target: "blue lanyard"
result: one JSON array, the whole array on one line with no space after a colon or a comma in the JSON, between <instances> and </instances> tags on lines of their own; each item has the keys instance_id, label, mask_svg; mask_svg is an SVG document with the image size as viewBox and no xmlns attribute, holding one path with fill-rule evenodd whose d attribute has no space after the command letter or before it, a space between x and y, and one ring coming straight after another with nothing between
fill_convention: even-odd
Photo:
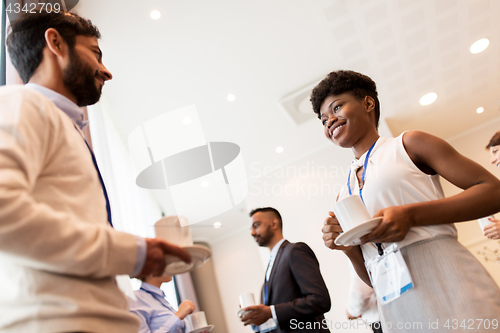
<instances>
[{"instance_id":1,"label":"blue lanyard","mask_svg":"<svg viewBox=\"0 0 500 333\"><path fill-rule=\"evenodd\" d=\"M268 264L268 266L266 270L265 280L264 287L264 293L263 297L264 305L267 305L268 298L267 285L268 281L267 277L267 273L269 269L271 262L272 259L270 257L270 260Z\"/></svg>"},{"instance_id":2,"label":"blue lanyard","mask_svg":"<svg viewBox=\"0 0 500 333\"><path fill-rule=\"evenodd\" d=\"M377 138L377 140L370 148L367 153L367 155L365 159L364 164L361 182L363 185L359 190L359 194L364 204L364 200L362 194L362 189L364 188L364 184L367 170L369 157L378 140ZM351 171L353 170L350 170L347 182L347 184L349 195L352 195L352 193L350 185ZM379 243L376 243L379 255L382 256L384 252L381 246L383 244Z\"/></svg>"},{"instance_id":3,"label":"blue lanyard","mask_svg":"<svg viewBox=\"0 0 500 333\"><path fill-rule=\"evenodd\" d=\"M363 185L359 190L359 194L363 202L364 202L362 194L362 191L364 187L364 185L368 163L369 157L378 140L370 147L370 148L367 153L367 155L365 159L364 164L361 182ZM353 195L352 194L350 183L351 174L352 170L350 170L347 182L347 184L349 195Z\"/></svg>"},{"instance_id":4,"label":"blue lanyard","mask_svg":"<svg viewBox=\"0 0 500 333\"><path fill-rule=\"evenodd\" d=\"M264 286L264 305L267 305L268 298L267 289L267 282L268 282L266 279Z\"/></svg>"}]
</instances>

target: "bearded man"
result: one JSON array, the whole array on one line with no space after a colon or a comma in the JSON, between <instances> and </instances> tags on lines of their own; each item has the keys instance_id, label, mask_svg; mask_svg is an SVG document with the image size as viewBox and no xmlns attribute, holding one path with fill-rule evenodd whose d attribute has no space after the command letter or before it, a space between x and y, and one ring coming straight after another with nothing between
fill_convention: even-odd
<instances>
[{"instance_id":1,"label":"bearded man","mask_svg":"<svg viewBox=\"0 0 500 333\"><path fill-rule=\"evenodd\" d=\"M127 310L127 298L117 287L115 276L123 274L134 276L160 275L165 267L164 255L173 254L188 262L191 258L184 250L158 239L145 239L112 229L111 211L105 188L92 152L83 136L82 129L86 124L81 107L97 103L105 82L113 78L102 62L102 53L98 44L99 31L91 22L69 12L38 12L25 14L12 23L12 30L7 39L8 50L13 64L26 85L0 87L0 208L0 313L0 332L125 332L136 333L139 327L139 320Z\"/></svg>"},{"instance_id":2,"label":"bearded man","mask_svg":"<svg viewBox=\"0 0 500 333\"><path fill-rule=\"evenodd\" d=\"M281 215L274 207L256 208L249 213L252 218L251 234L259 246L268 248L271 252L262 290L262 304L244 308L243 311L248 311L241 319L245 325L252 325L255 331L280 333L291 332L298 332L321 333L330 332L323 314L330 310L331 302L327 288L320 272L318 261L314 253L306 243L291 243L283 238L283 226Z\"/></svg>"}]
</instances>

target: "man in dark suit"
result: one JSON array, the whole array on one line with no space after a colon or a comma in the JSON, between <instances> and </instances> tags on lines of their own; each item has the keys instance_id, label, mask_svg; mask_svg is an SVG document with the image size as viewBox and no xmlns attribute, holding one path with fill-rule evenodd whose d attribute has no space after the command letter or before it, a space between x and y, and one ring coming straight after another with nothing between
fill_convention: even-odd
<instances>
[{"instance_id":1,"label":"man in dark suit","mask_svg":"<svg viewBox=\"0 0 500 333\"><path fill-rule=\"evenodd\" d=\"M331 304L329 294L319 269L319 264L311 248L304 243L291 243L284 239L282 233L282 221L280 213L275 208L267 207L255 209L250 212L252 219L252 235L260 247L267 247L271 251L270 260L266 273L265 281L262 290L262 304L248 307L242 310L251 312L241 318L245 325L254 325L256 329L265 322L269 328L275 326L270 332L276 333L295 332L323 333L328 332L329 325L324 319L323 314L330 310Z\"/></svg>"}]
</instances>

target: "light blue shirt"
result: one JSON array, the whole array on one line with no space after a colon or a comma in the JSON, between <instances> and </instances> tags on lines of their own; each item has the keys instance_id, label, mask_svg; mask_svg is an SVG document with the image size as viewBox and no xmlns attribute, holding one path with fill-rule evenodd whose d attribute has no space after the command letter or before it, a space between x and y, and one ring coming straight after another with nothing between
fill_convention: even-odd
<instances>
[{"instance_id":1,"label":"light blue shirt","mask_svg":"<svg viewBox=\"0 0 500 333\"><path fill-rule=\"evenodd\" d=\"M89 122L84 120L84 114L80 107L66 97L52 90L37 84L29 83L25 86L42 94L50 100L71 119L82 129L86 127ZM133 271L130 275L133 276L137 276L141 272L146 260L146 252L147 248L145 239L141 237L135 236L136 240L137 248L136 262Z\"/></svg>"},{"instance_id":2,"label":"light blue shirt","mask_svg":"<svg viewBox=\"0 0 500 333\"><path fill-rule=\"evenodd\" d=\"M129 299L129 307L130 311L138 316L141 321L141 325L138 333L185 333L185 324L180 318L175 315L176 311L172 307L165 298L164 292L160 289L150 284L143 282L140 289L134 293L136 294L137 300Z\"/></svg>"}]
</instances>

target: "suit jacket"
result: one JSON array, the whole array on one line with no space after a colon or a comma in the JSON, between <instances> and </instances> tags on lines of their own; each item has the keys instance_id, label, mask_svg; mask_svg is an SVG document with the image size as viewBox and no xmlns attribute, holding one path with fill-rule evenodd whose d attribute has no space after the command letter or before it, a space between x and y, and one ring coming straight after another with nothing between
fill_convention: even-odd
<instances>
[{"instance_id":1,"label":"suit jacket","mask_svg":"<svg viewBox=\"0 0 500 333\"><path fill-rule=\"evenodd\" d=\"M274 333L297 332L320 333L330 332L326 323L321 323L324 319L323 314L330 310L331 304L330 297L326 286L319 269L319 263L314 253L306 243L291 243L285 240L277 253L267 285L268 295L267 305L274 305L278 323L277 329L272 331Z\"/></svg>"}]
</instances>

